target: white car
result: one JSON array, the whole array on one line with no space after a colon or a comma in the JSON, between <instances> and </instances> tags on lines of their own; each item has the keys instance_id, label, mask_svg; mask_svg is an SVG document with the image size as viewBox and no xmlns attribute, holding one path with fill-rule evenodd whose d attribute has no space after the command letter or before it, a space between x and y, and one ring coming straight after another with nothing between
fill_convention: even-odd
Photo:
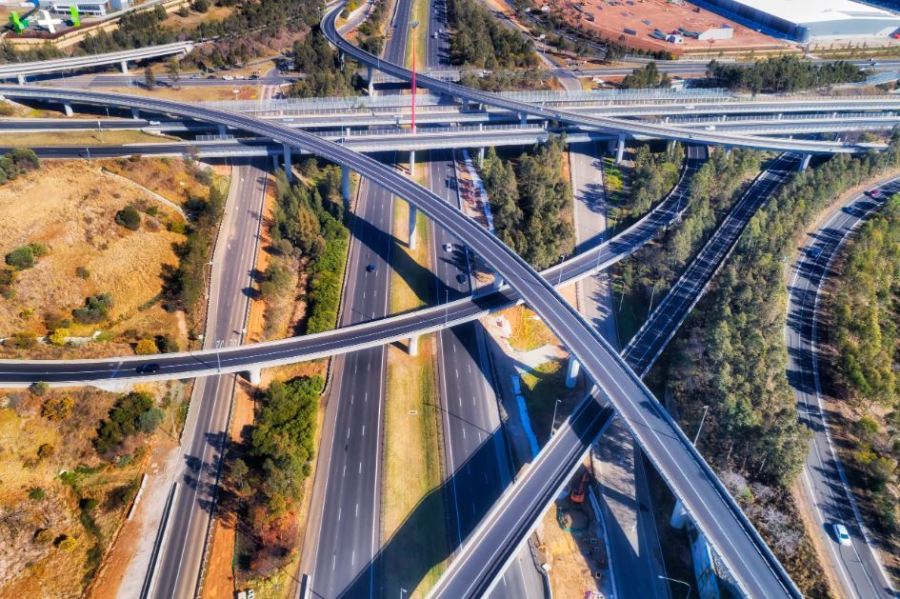
<instances>
[{"instance_id":1,"label":"white car","mask_svg":"<svg viewBox=\"0 0 900 599\"><path fill-rule=\"evenodd\" d=\"M839 544L847 546L851 545L851 538L846 528L843 524L837 523L834 526L834 532L837 540Z\"/></svg>"},{"instance_id":2,"label":"white car","mask_svg":"<svg viewBox=\"0 0 900 599\"><path fill-rule=\"evenodd\" d=\"M454 251L454 247L452 243L446 243L442 246L446 252L452 252Z\"/></svg>"}]
</instances>

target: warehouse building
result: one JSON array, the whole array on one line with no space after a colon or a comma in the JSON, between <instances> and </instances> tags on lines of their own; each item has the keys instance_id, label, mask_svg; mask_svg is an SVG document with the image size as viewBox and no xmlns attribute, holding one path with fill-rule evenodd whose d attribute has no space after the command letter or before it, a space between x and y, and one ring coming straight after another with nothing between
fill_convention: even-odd
<instances>
[{"instance_id":1,"label":"warehouse building","mask_svg":"<svg viewBox=\"0 0 900 599\"><path fill-rule=\"evenodd\" d=\"M887 10L849 0L699 0L695 3L767 33L804 43L816 40L865 37L888 37L900 27L900 16Z\"/></svg>"}]
</instances>

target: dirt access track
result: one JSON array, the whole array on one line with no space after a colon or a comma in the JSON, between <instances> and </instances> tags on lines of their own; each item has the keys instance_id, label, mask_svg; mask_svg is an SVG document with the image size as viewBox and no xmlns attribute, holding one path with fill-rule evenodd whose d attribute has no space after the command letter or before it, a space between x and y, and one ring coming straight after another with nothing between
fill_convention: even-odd
<instances>
[{"instance_id":1,"label":"dirt access track","mask_svg":"<svg viewBox=\"0 0 900 599\"><path fill-rule=\"evenodd\" d=\"M565 20L588 31L596 31L604 37L624 44L631 48L653 51L667 51L680 56L686 54L711 54L755 51L760 52L782 51L791 48L790 44L763 34L687 2L677 3L664 0L579 0L575 2L568 0L549 0L552 10L559 11ZM725 24L731 26L734 31L732 39L708 41L685 37L682 45L652 38L650 34L657 28L667 35L680 27L690 31L702 32L708 29L720 27ZM626 29L633 30L636 34L625 34Z\"/></svg>"}]
</instances>

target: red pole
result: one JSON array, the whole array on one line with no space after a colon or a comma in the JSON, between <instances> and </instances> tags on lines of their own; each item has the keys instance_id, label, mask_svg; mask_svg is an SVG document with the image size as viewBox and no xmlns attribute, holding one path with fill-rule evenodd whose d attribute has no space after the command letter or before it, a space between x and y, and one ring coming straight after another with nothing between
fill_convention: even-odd
<instances>
[{"instance_id":1,"label":"red pole","mask_svg":"<svg viewBox=\"0 0 900 599\"><path fill-rule=\"evenodd\" d=\"M415 114L416 104L416 91L417 87L416 82L416 29L414 26L411 30L413 35L412 48L412 75L411 116L411 126L412 134L416 132Z\"/></svg>"}]
</instances>

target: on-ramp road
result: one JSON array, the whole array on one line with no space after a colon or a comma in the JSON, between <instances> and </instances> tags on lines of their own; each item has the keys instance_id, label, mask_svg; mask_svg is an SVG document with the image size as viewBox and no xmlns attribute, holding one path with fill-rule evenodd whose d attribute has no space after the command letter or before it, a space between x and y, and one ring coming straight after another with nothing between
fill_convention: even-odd
<instances>
[{"instance_id":1,"label":"on-ramp road","mask_svg":"<svg viewBox=\"0 0 900 599\"><path fill-rule=\"evenodd\" d=\"M789 287L788 314L785 331L789 357L788 377L797 398L799 418L810 428L812 438L802 477L802 488L808 500L815 508L813 512L827 555L838 575L839 583L847 597L854 599L888 598L897 596L862 528L853 498L849 495L846 480L831 441L826 417L822 405L822 388L819 376L819 354L816 346L820 289L826 278L835 274L831 270L832 261L842 245L859 225L883 204L884 198L900 190L900 179L894 179L879 186L883 193L878 200L861 193L836 212L805 242L797 261ZM851 537L851 544L845 547L835 541L833 525L843 522Z\"/></svg>"}]
</instances>

